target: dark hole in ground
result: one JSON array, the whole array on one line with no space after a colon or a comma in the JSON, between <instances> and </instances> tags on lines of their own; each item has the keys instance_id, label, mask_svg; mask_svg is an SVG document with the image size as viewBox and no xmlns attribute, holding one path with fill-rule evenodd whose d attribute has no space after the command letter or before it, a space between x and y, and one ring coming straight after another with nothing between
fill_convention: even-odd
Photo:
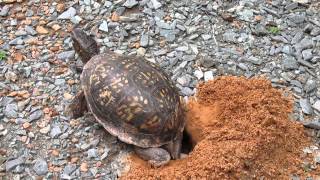
<instances>
[{"instance_id":1,"label":"dark hole in ground","mask_svg":"<svg viewBox=\"0 0 320 180\"><path fill-rule=\"evenodd\" d=\"M190 135L185 129L183 133L183 137L182 144L181 153L188 154L192 151L195 145L194 141L193 143Z\"/></svg>"}]
</instances>

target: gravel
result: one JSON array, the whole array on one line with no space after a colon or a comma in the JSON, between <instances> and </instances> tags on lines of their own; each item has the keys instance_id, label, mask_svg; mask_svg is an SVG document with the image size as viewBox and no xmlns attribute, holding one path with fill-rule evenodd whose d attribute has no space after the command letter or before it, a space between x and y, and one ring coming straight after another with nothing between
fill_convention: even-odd
<instances>
[{"instance_id":1,"label":"gravel","mask_svg":"<svg viewBox=\"0 0 320 180\"><path fill-rule=\"evenodd\" d=\"M90 113L77 119L70 119L65 111L73 96L78 92L80 85L80 72L83 65L72 46L69 30L76 25L83 28L99 42L101 52L108 49L119 53L143 56L149 61L157 64L167 72L185 98L194 95L197 83L210 80L220 75L231 75L251 77L261 75L271 80L274 87L290 89L295 98L294 111L295 120L303 122L309 119L316 119L308 127L314 129L315 135L319 133L318 123L320 112L320 56L320 24L319 7L316 0L276 0L271 2L242 0L236 1L170 1L148 0L99 1L95 0L63 1L56 0L43 2L36 0L11 3L2 3L0 9L0 50L5 51L9 57L0 62L0 102L0 149L7 149L7 153L2 157L6 160L0 163L8 179L14 179L28 177L32 180L41 175L45 179L56 177L62 179L116 179L120 172L129 167L124 163L126 155L132 151L127 145L119 141L96 124L89 122ZM82 163L87 163L87 171L80 171ZM18 93L9 96L9 91Z\"/></svg>"}]
</instances>

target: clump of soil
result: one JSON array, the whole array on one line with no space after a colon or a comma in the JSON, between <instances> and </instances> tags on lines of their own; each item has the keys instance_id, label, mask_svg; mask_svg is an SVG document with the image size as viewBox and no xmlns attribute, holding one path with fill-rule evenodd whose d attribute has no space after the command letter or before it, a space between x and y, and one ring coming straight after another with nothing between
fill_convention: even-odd
<instances>
[{"instance_id":1,"label":"clump of soil","mask_svg":"<svg viewBox=\"0 0 320 180\"><path fill-rule=\"evenodd\" d=\"M289 120L289 115L292 111L293 105L290 97L284 95L285 93L272 87L270 82L261 78L248 79L241 77L220 77L216 79L199 85L197 95L188 103L187 122L186 130L189 134L194 146L194 148L186 158L172 161L166 166L156 169L151 168L147 163L134 156L132 159L132 166L130 171L122 179L241 179L258 179L262 177L269 179L287 179L291 174L304 175L301 167L302 161L302 149L310 144L310 140L305 133L302 125Z\"/></svg>"}]
</instances>

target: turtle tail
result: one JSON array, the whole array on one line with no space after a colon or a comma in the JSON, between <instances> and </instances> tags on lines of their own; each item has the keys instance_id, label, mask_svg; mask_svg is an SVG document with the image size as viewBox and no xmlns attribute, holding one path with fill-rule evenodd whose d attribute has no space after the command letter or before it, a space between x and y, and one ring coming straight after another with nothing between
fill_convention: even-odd
<instances>
[{"instance_id":1,"label":"turtle tail","mask_svg":"<svg viewBox=\"0 0 320 180\"><path fill-rule=\"evenodd\" d=\"M75 27L72 31L71 35L73 42L73 47L80 57L84 65L85 64L91 59L91 58L99 53L99 48L97 43L94 39L94 38L86 34L82 29Z\"/></svg>"}]
</instances>

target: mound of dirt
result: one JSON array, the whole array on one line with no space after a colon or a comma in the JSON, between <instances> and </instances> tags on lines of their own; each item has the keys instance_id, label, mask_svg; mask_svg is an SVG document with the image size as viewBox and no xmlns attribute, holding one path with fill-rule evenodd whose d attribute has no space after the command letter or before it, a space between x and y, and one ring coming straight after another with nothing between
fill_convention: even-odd
<instances>
[{"instance_id":1,"label":"mound of dirt","mask_svg":"<svg viewBox=\"0 0 320 180\"><path fill-rule=\"evenodd\" d=\"M156 169L151 168L147 163L134 156L132 158L132 166L130 170L122 179L236 179L258 179L261 177L268 179L287 179L292 174L303 176L305 175L301 167L302 161L302 149L312 143L305 133L303 126L289 119L289 115L292 111L293 107L292 101L289 96L285 96L285 92L273 88L268 80L260 78L247 79L242 77L231 77L220 77L214 80L199 85L197 94L188 104L187 123L186 130L190 134L194 147L186 158L172 161L166 166Z\"/></svg>"}]
</instances>

